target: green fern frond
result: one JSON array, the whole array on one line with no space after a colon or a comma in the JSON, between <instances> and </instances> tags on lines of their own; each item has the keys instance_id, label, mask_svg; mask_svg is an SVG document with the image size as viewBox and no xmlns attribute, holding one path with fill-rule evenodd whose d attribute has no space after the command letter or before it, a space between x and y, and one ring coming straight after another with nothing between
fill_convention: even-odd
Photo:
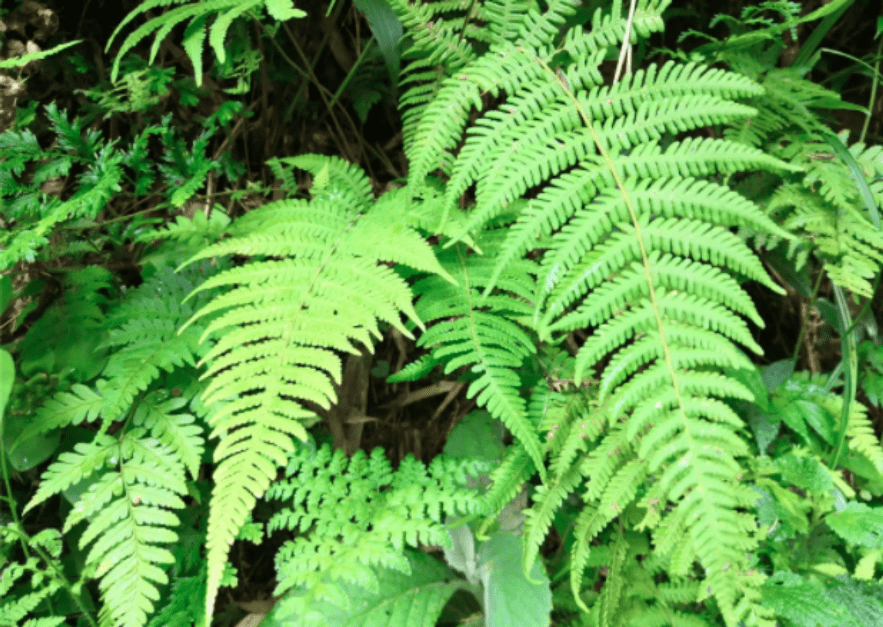
<instances>
[{"instance_id":1,"label":"green fern frond","mask_svg":"<svg viewBox=\"0 0 883 627\"><path fill-rule=\"evenodd\" d=\"M488 30L491 37L489 43L493 44L506 40L514 40L519 33L523 23L532 6L531 0L489 0L482 7Z\"/></svg>"},{"instance_id":2,"label":"green fern frond","mask_svg":"<svg viewBox=\"0 0 883 627\"><path fill-rule=\"evenodd\" d=\"M186 494L183 465L171 451L137 427L121 436L97 435L92 443L77 445L74 451L62 454L45 472L39 489L27 506L27 511L51 496L67 489L84 479L90 481L89 488L79 496L62 529L65 533L82 521L89 521L80 539L81 548L92 545L85 564L102 580L99 585L104 601L99 617L101 627L143 627L154 608L153 603L159 596L157 586L169 582L162 565L175 562L172 553L163 546L177 541L177 534L171 530L179 524L178 517L169 510L185 507L180 495ZM118 468L114 470L104 470L107 464Z\"/></svg>"},{"instance_id":3,"label":"green fern frond","mask_svg":"<svg viewBox=\"0 0 883 627\"><path fill-rule=\"evenodd\" d=\"M193 64L197 86L202 84L202 46L205 39L207 18L216 16L209 31L209 42L221 64L226 60L225 38L233 21L250 11L260 10L265 4L274 20L305 16L304 12L293 8L283 0L203 0L186 4L187 0L145 0L123 19L109 38L106 52L123 28L139 16L158 8L164 9L173 5L184 4L149 20L127 36L116 56L112 67L111 80L116 82L122 57L152 33L156 33L149 55L149 63L153 63L162 42L175 27L189 20L184 36L184 48Z\"/></svg>"},{"instance_id":4,"label":"green fern frond","mask_svg":"<svg viewBox=\"0 0 883 627\"><path fill-rule=\"evenodd\" d=\"M497 496L509 494L529 461L542 473L546 453L555 472L546 477L529 519L526 563L530 562L557 506L589 476L572 563L572 586L578 593L591 542L632 503L652 475L647 503L670 503L671 514L645 518L658 529L661 551L668 529L683 534L676 557L669 549L665 557L681 569L698 560L708 571L705 588L712 590L727 625L760 618L756 579L744 585L732 572L739 571L753 540L738 509L752 506L749 492L735 482L748 447L738 433L743 423L722 398L753 399L749 389L720 371L749 362L734 343L760 351L743 318L762 323L741 283L748 278L781 292L734 229L741 228L786 239L790 237L753 203L728 188L717 175L760 169L783 174L800 170L760 150L719 139L687 139L669 143L671 136L709 126L738 125L758 112L734 99L759 97L764 90L745 76L695 64L668 64L627 75L614 86L603 86L598 67L609 46L617 44L627 32L619 4L613 13L596 13L592 32L576 26L559 39L558 29L523 23L522 32L513 41L500 42L444 79L432 101L422 107L406 149L411 162L409 189L419 189L427 175L438 169L449 178L443 209L450 212L474 185L475 201L464 229L452 239L515 220L503 245L485 251L495 274L481 276L486 293L527 251L539 249L541 261L534 294L524 298L533 304L533 327L542 342L579 330L591 329L573 361L576 384L600 363L602 414L581 409L545 416L534 428L548 429L549 444L537 455L516 432L523 453L512 456ZM641 2L635 40L661 27L660 13L668 2ZM528 406L550 408L550 394L538 385ZM458 342L457 327L448 322L436 326ZM552 59L563 44L572 60ZM463 134L473 109L478 111L476 124ZM620 602L614 589L605 604L608 609ZM728 529L728 534L709 536L708 529ZM454 366L469 362L455 352Z\"/></svg>"},{"instance_id":5,"label":"green fern frond","mask_svg":"<svg viewBox=\"0 0 883 627\"><path fill-rule=\"evenodd\" d=\"M491 266L485 257L468 256L458 247L443 252L438 259L448 273L456 278L460 286L453 286L436 276L417 281L413 293L418 296L417 313L426 323L435 322L418 340L418 345L430 349L430 359L445 364L445 374L466 366L476 375L466 392L469 398L476 396L479 404L485 406L493 417L502 421L527 449L536 468L544 472L542 448L534 425L527 416L525 404L519 393L521 383L516 371L521 368L524 360L535 352L535 343L514 321L515 317L529 314L530 308L526 301L534 289L532 275L536 266L526 259L511 265L502 277L500 288L520 298L497 293L479 301L480 290L485 287ZM486 232L476 243L491 259L505 232Z\"/></svg>"},{"instance_id":6,"label":"green fern frond","mask_svg":"<svg viewBox=\"0 0 883 627\"><path fill-rule=\"evenodd\" d=\"M113 420L123 411L131 406L137 394L146 390L162 371L171 371L186 364L192 367L204 352L199 345L200 328L189 328L183 333L177 333L177 329L192 316L197 303L182 303L187 295L201 282L203 272L210 273L211 269L195 266L186 273L176 274L169 268L163 268L126 297L115 310L108 315L108 324L111 328L103 345L117 347L102 372L108 383L102 391L106 403L104 420Z\"/></svg>"},{"instance_id":7,"label":"green fern frond","mask_svg":"<svg viewBox=\"0 0 883 627\"><path fill-rule=\"evenodd\" d=\"M532 498L533 503L531 508L527 510L523 533L524 549L522 555L522 565L524 572L530 572L537 556L541 545L545 540L554 517L564 501L582 482L583 476L578 465L574 465L560 476L536 488Z\"/></svg>"},{"instance_id":8,"label":"green fern frond","mask_svg":"<svg viewBox=\"0 0 883 627\"><path fill-rule=\"evenodd\" d=\"M545 432L552 472L559 479L572 468L574 463L596 442L607 426L606 421L593 395L581 388L566 387L564 391L546 391L541 388L548 387L542 383L535 389L531 400L533 404L545 396L542 419L540 423L540 431Z\"/></svg>"},{"instance_id":9,"label":"green fern frond","mask_svg":"<svg viewBox=\"0 0 883 627\"><path fill-rule=\"evenodd\" d=\"M484 498L490 512L499 512L505 505L513 500L525 484L537 471L536 467L525 447L518 446L507 447L506 454L501 463L490 472L491 484ZM486 521L482 527L483 531L491 521Z\"/></svg>"},{"instance_id":10,"label":"green fern frond","mask_svg":"<svg viewBox=\"0 0 883 627\"><path fill-rule=\"evenodd\" d=\"M267 492L267 498L288 501L289 505L270 520L268 530L299 530L303 535L286 543L277 555L278 586L275 594L286 596L284 613L295 613L298 625L324 625L327 618L310 611L319 604L329 603L336 607L331 614L349 610L352 602L344 590L362 588L377 594L385 577L379 577L376 568L391 568L409 575L411 564L403 552L405 544L415 548L419 543L449 545L450 539L441 522L445 514L476 513L481 509L478 493L464 488L468 475L476 475L488 469L486 464L456 459L436 458L428 469L411 457L406 458L395 473L381 449L376 448L368 458L361 450L348 460L342 450L332 451L328 444L315 451L311 442L290 455L285 481L275 483ZM339 516L342 507L348 516Z\"/></svg>"},{"instance_id":11,"label":"green fern frond","mask_svg":"<svg viewBox=\"0 0 883 627\"><path fill-rule=\"evenodd\" d=\"M65 615L34 618L37 608L52 598L62 586L63 579L59 571L49 564L41 565L36 557L29 557L23 562L9 561L5 558L3 567L0 571L0 627L57 627L65 623ZM41 554L52 560L59 560L61 553L62 543L60 533L55 529L46 529L31 537L27 537L17 525L5 525L0 528L0 545L3 549L15 542L21 542L31 547L41 549ZM24 584L24 578L30 579L30 585Z\"/></svg>"},{"instance_id":12,"label":"green fern frond","mask_svg":"<svg viewBox=\"0 0 883 627\"><path fill-rule=\"evenodd\" d=\"M188 400L185 396L163 400L159 394L149 394L138 406L133 417L133 426L146 428L162 445L167 447L184 465L191 477L197 478L205 443L202 428L197 424L193 416L187 413L178 413L188 405Z\"/></svg>"},{"instance_id":13,"label":"green fern frond","mask_svg":"<svg viewBox=\"0 0 883 627\"><path fill-rule=\"evenodd\" d=\"M104 398L87 386L80 384L74 384L69 392L59 392L39 409L31 422L20 435L19 440L24 441L42 433L69 425L77 425L85 421L90 422L96 420L102 415L105 403Z\"/></svg>"},{"instance_id":14,"label":"green fern frond","mask_svg":"<svg viewBox=\"0 0 883 627\"><path fill-rule=\"evenodd\" d=\"M175 336L176 329L192 314L192 306L179 304L201 279L201 273L211 273L211 267L204 266L176 275L168 268L162 269L129 294L104 316L99 307L104 299L95 292L107 286L107 272L89 269L69 275L71 294L65 297L65 314L85 323L91 319L96 325L94 332L100 332L99 321L107 330L103 345L119 347L103 369L103 378L96 382L96 390L82 384L74 384L70 391L61 391L39 409L34 418L20 436L20 441L62 427L100 420L104 429L131 407L136 395L147 390L162 370L169 371L186 363L194 364L201 351L196 330L182 337ZM22 345L26 352L35 340L28 338ZM53 320L53 316L43 316L46 323ZM41 332L33 336L46 338ZM177 416L174 420L184 420L184 416Z\"/></svg>"},{"instance_id":15,"label":"green fern frond","mask_svg":"<svg viewBox=\"0 0 883 627\"><path fill-rule=\"evenodd\" d=\"M214 454L217 464L208 531L208 579L207 616L211 613L229 547L246 516L295 447L294 439L306 439L306 428L318 420L314 412L302 404L306 400L326 409L335 399L333 383L341 383L341 362L337 352L357 352L354 341L371 348L382 319L410 337L400 318L403 312L420 327L409 287L381 261L408 264L418 270L447 275L424 240L409 227L408 211L397 202L378 203L370 209L370 187L363 172L338 160L309 155L288 160L288 164L312 171L316 182L315 197L311 201L289 200L266 205L234 222L228 231L234 236L205 249L190 261L232 253L279 258L227 270L201 284L194 293L217 288L226 290L193 316L189 324L211 315L202 339L217 332L219 339L200 362L211 364L204 377L211 380L202 397L206 404L224 401L209 419L214 436L222 436Z\"/></svg>"},{"instance_id":16,"label":"green fern frond","mask_svg":"<svg viewBox=\"0 0 883 627\"><path fill-rule=\"evenodd\" d=\"M687 139L680 142L674 142L663 151L658 142L650 142L636 147L631 152L613 156L614 166L628 177L670 179L674 181L681 177L693 177L732 173L741 170L782 168L788 166L757 149L729 142L706 139ZM538 236L549 236L571 218L587 199L614 183L606 169L596 160L588 160L576 168L552 181L530 204L513 226L500 254L498 268L504 268L511 260L519 257L532 248ZM734 201L754 214L757 210L743 199L730 195L726 199ZM697 181L696 186L705 186Z\"/></svg>"},{"instance_id":17,"label":"green fern frond","mask_svg":"<svg viewBox=\"0 0 883 627\"><path fill-rule=\"evenodd\" d=\"M58 224L79 218L94 220L112 196L119 191L124 175L121 165L124 158L121 152L104 145L100 131L92 129L84 130L84 122L78 118L69 121L65 112L60 111L54 102L45 107L46 115L56 136L54 148L43 151L31 132L3 133L4 139L0 143L0 214L8 225L0 235L0 269L4 269L22 260L33 261L38 251L49 241L49 237ZM54 178L66 176L76 164L84 169L79 176L77 189L63 201L53 195L48 197L43 191L43 185ZM28 163L34 166L34 174L28 182L18 181Z\"/></svg>"},{"instance_id":18,"label":"green fern frond","mask_svg":"<svg viewBox=\"0 0 883 627\"><path fill-rule=\"evenodd\" d=\"M406 52L406 56L413 56L415 51L419 51L422 61L420 67L443 66L449 68L443 72L455 71L474 58L475 54L472 44L461 35L471 18L471 13L455 17L450 14L455 11L462 10L462 6L444 2L407 2L407 0L390 0L390 6L396 14L413 43Z\"/></svg>"},{"instance_id":19,"label":"green fern frond","mask_svg":"<svg viewBox=\"0 0 883 627\"><path fill-rule=\"evenodd\" d=\"M582 128L582 120L570 102L542 108L540 120L524 122L520 125L525 135L494 134L502 140L484 163L487 173L483 173L476 192L477 211L470 227L477 227L531 187L547 181L549 177L578 164L595 150L594 139ZM627 112L616 117L603 115L597 134L603 145L613 147L613 160L620 150L628 150L641 143L659 140L664 132L676 133L696 126L721 123L734 117L749 115L751 111L743 106L709 95L691 93L645 101L637 111ZM605 170L601 178L610 181L598 187L610 187L613 183L606 163L591 164L591 159L586 163ZM500 172L519 171L521 176L501 178ZM580 105L592 102L587 98Z\"/></svg>"},{"instance_id":20,"label":"green fern frond","mask_svg":"<svg viewBox=\"0 0 883 627\"><path fill-rule=\"evenodd\" d=\"M795 161L804 166L806 175L801 182L785 182L773 193L766 210L781 220L784 227L803 236L813 244L815 252L823 262L832 281L843 288L869 298L873 296L872 283L883 265L883 231L875 227L861 209L862 198L850 171L838 160L827 144L808 141L799 147ZM860 158L859 165L869 183L874 203L883 204L883 187L873 181L873 176L883 170L877 163L879 151L863 151L864 145L853 145L849 150Z\"/></svg>"}]
</instances>

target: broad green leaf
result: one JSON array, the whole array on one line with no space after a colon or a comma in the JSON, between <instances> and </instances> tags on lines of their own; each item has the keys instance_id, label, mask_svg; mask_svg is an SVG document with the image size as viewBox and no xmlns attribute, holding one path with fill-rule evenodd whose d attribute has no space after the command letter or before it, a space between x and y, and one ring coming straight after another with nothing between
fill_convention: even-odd
<instances>
[{"instance_id":1,"label":"broad green leaf","mask_svg":"<svg viewBox=\"0 0 883 627\"><path fill-rule=\"evenodd\" d=\"M479 548L479 571L484 588L484 606L486 614L485 627L547 627L550 623L552 604L549 580L542 567L539 560L535 561L530 574L532 579L541 583L531 583L525 575L522 565L522 541L511 533L497 532Z\"/></svg>"}]
</instances>

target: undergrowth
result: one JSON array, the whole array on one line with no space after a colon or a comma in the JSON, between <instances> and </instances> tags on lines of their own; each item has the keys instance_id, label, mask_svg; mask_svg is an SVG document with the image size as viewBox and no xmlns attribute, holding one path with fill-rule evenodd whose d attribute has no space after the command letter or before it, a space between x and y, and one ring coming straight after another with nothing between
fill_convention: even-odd
<instances>
[{"instance_id":1,"label":"undergrowth","mask_svg":"<svg viewBox=\"0 0 883 627\"><path fill-rule=\"evenodd\" d=\"M251 543L275 558L262 624L316 626L550 625L870 625L883 616L883 450L879 444L883 360L875 320L883 254L883 148L861 134L832 130L831 112L872 113L811 79L821 39L852 2L835 0L807 13L794 3L766 3L713 22L699 44L649 51L669 15L669 0L580 4L567 0L362 4L391 78L402 68L397 87L407 176L382 187L366 168L337 156L309 153L270 159L273 187L251 182L220 204L213 195L251 168L226 149L252 111L231 98L185 124L157 111L174 83L181 106L199 100L204 81L237 81L226 95L246 93L266 45L285 55L275 36L309 14L282 0L146 0L121 22L107 45L129 27L105 85L84 90L89 118L56 106L20 106L0 138L0 308L6 329L0 357L0 459L5 491L0 530L0 625L182 626L232 623L235 610L223 588L243 587ZM444 451L364 449L368 430L411 405L421 408L424 428L442 431ZM799 303L805 325L783 359L765 359L759 300ZM156 65L161 45L176 27L194 80L176 83ZM345 79L362 122L381 97L367 97L359 60ZM130 115L128 131L107 139L99 120ZM837 339L823 363L812 315ZM146 63L128 55L154 34ZM779 60L811 28L789 65ZM206 39L216 58L210 72L202 55ZM394 345L398 363L377 356ZM403 47L389 37L403 27Z\"/></svg>"}]
</instances>

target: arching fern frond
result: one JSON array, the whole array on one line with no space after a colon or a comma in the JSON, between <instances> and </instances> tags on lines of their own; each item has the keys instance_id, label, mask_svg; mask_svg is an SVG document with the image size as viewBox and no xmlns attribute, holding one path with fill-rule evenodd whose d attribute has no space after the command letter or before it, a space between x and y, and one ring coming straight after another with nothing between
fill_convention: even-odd
<instances>
[{"instance_id":1,"label":"arching fern frond","mask_svg":"<svg viewBox=\"0 0 883 627\"><path fill-rule=\"evenodd\" d=\"M429 348L431 361L445 364L445 374L467 366L475 374L467 391L468 398L476 396L480 405L486 406L490 414L503 422L527 450L536 468L544 472L542 448L537 433L537 426L527 416L525 402L518 392L522 386L517 371L535 351L534 340L515 322L530 312L530 307L526 301L534 290L533 274L537 269L530 260L521 260L511 265L503 275L499 287L510 294L500 293L490 296L479 306L477 301L492 269L489 263L505 235L505 231L487 231L475 242L489 257L468 256L464 248L451 248L438 256L441 264L460 284L454 287L439 277L432 276L418 281L412 289L419 298L416 307L418 315L427 323L434 322L418 339L418 346Z\"/></svg>"},{"instance_id":2,"label":"arching fern frond","mask_svg":"<svg viewBox=\"0 0 883 627\"><path fill-rule=\"evenodd\" d=\"M186 364L193 365L203 349L198 345L199 327L190 328L190 334L176 335L176 329L185 322L199 302L180 304L213 268L205 263L177 275L169 268L161 269L137 288L130 291L102 322L107 331L104 344L118 348L106 364L94 386L75 385L41 407L20 438L89 421L99 422L99 431L91 442L77 444L73 450L62 454L43 474L40 486L25 511L64 491L76 500L64 526L65 533L84 520L88 523L79 542L82 549L92 545L85 564L99 580L104 603L99 615L101 627L143 627L152 612L161 587L169 581L164 569L175 560L167 545L177 542L178 517L173 511L185 507L181 497L186 494L185 472L196 478L204 447L203 430L185 409L191 399L187 394L172 399L156 385L162 371L170 372ZM122 428L111 437L106 431L115 421Z\"/></svg>"},{"instance_id":3,"label":"arching fern frond","mask_svg":"<svg viewBox=\"0 0 883 627\"><path fill-rule=\"evenodd\" d=\"M532 325L541 340L554 342L575 331L589 331L573 362L575 384L599 368L601 407L543 413L537 425L554 438L538 457L519 436L524 452L509 455L495 499L502 500L532 464L541 474L548 454L553 470L544 480L526 524L526 563L532 560L557 507L588 478L572 556L571 584L578 593L593 541L636 500L656 512L647 518L659 554L681 573L698 560L708 573L702 588L714 595L726 625L765 624L771 614L758 603L757 579L743 581L738 576L755 541L748 529L751 516L738 511L753 506L752 491L738 483L740 457L748 453L739 417L722 399L752 399L751 391L723 371L749 363L736 344L760 351L742 317L762 322L741 283L749 278L779 292L754 254L734 232L738 227L789 238L760 208L728 187L725 176L744 170L770 170L780 174L799 169L749 146L706 136L678 140L678 134L743 122L757 111L733 99L761 96L762 88L745 76L692 63L671 63L627 75L616 85L604 86L598 67L607 50L625 36L625 16L616 11L596 14L594 31L573 27L561 37L556 28L524 27L518 38L496 44L443 81L434 100L423 107L406 150L411 160L408 188L419 189L427 175L439 169L448 179L444 211L454 210L473 187L475 195L462 236L513 222L504 241L485 254L494 274L482 276L487 300L476 299L474 309L490 302L497 279L530 250L540 259L535 292L524 299L534 304ZM661 28L660 13L668 2L638 2L641 25L632 32L635 39ZM549 408L549 394L540 384L527 406ZM613 610L620 595L613 589L601 611ZM570 58L556 55L564 46ZM478 120L464 133L471 116Z\"/></svg>"},{"instance_id":4,"label":"arching fern frond","mask_svg":"<svg viewBox=\"0 0 883 627\"><path fill-rule=\"evenodd\" d=\"M176 26L188 21L184 36L183 46L193 65L197 85L201 85L203 71L202 50L207 31L209 35L209 42L219 61L223 63L226 59L225 38L233 21L251 11L258 11L265 6L272 17L280 21L307 15L303 11L293 8L290 0L201 0L184 5L189 0L145 0L123 19L109 38L106 51L123 28L139 16L157 8L164 9L173 5L184 4L149 20L127 36L117 54L112 67L111 80L116 82L122 57L150 34L156 32L149 56L149 64L153 62L162 42ZM207 30L207 19L215 16L211 27Z\"/></svg>"},{"instance_id":5,"label":"arching fern frond","mask_svg":"<svg viewBox=\"0 0 883 627\"><path fill-rule=\"evenodd\" d=\"M190 261L234 253L266 259L230 269L202 284L195 293L221 287L224 291L192 317L192 323L212 314L202 339L217 333L219 339L201 362L210 364L203 378L211 378L202 400L207 404L224 401L210 419L214 436L222 436L215 452L215 481L208 526L208 581L207 616L211 614L229 547L258 497L262 495L295 446L294 439L306 439L306 428L317 422L316 414L304 405L305 400L327 409L335 400L333 384L341 382L340 352L358 353L355 342L371 348L382 320L410 337L400 318L403 313L421 327L408 285L381 261L401 263L420 271L450 277L438 263L429 246L409 225L408 209L398 202L379 202L371 208L370 185L362 170L339 159L309 155L286 160L290 165L313 172L316 196L310 200L285 200L263 206L233 223L227 231L233 236L205 249Z\"/></svg>"}]
</instances>

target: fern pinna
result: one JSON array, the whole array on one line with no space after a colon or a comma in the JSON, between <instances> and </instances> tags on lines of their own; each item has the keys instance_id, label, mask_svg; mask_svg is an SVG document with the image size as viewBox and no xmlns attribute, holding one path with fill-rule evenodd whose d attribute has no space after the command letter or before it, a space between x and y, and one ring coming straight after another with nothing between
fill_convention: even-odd
<instances>
[{"instance_id":1,"label":"fern pinna","mask_svg":"<svg viewBox=\"0 0 883 627\"><path fill-rule=\"evenodd\" d=\"M724 399L751 399L751 391L722 371L750 364L735 343L760 351L742 317L763 324L739 281L751 279L780 292L734 229L741 227L788 238L755 204L725 186L727 175L746 170L788 171L791 167L757 149L700 130L743 121L756 111L734 100L760 94L763 88L744 76L692 63L655 64L611 84L598 66L629 32L625 47L660 29L665 1L640 1L630 24L617 2L610 13L596 12L590 29L567 25L576 3L552 0L543 12L533 3L488 2L473 15L437 16L409 54L434 59L432 71L417 61L412 90L404 95L406 151L411 165L407 187L414 195L427 186L427 175L440 171L446 181L441 221L444 225L471 189L475 194L456 239L505 224L501 243L493 249L491 276L482 283L484 298L470 302L474 312L491 303L505 273L530 250L541 249L533 293L523 299L533 306L529 317L521 316L543 342L557 343L576 329L592 330L572 361L575 384L599 369L598 409L556 412L561 424L548 419L554 390L541 381L525 411L510 415L507 424L515 433L550 433L544 448L553 472L538 465L534 434L519 439L497 476L493 494L504 495L538 471L545 476L526 524L527 563L533 559L556 510L568 494L581 488L584 508L578 520L571 567L571 586L577 594L595 541L616 518L645 511L639 529L652 530L655 555L684 575L697 560L706 573L697 600L713 597L728 626L771 624L771 613L759 603L762 575L749 570L755 521L748 512L757 495L740 481L740 458L748 453L742 422ZM404 23L415 22L433 5L412 5L399 0L392 2ZM457 24L486 20L486 42L461 38ZM556 444L556 431L583 441L584 451L574 456L574 445ZM607 586L621 586L622 567L608 573ZM485 401L491 406L506 399L502 388ZM452 61L448 75L438 75L441 59ZM452 351L451 363L470 363ZM622 533L615 526L606 538Z\"/></svg>"}]
</instances>

